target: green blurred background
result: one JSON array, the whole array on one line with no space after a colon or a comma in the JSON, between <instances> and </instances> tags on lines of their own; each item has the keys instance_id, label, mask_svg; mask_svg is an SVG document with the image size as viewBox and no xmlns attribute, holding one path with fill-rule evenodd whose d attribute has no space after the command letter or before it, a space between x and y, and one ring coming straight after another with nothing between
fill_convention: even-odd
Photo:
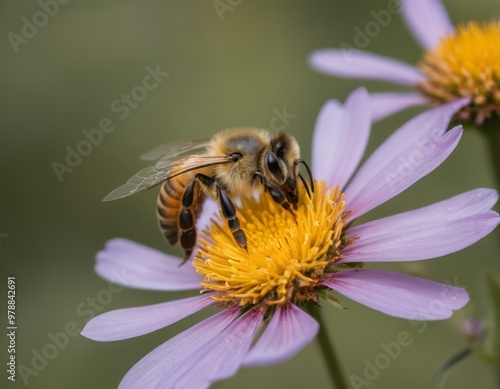
<instances>
[{"instance_id":1,"label":"green blurred background","mask_svg":"<svg viewBox=\"0 0 500 389\"><path fill-rule=\"evenodd\" d=\"M353 43L356 27L362 28L374 18L370 12L387 9L388 1L233 1L232 8L219 17L212 1L98 1L65 3L26 43L19 44L17 55L7 36L11 32L20 35L25 18L30 20L42 9L37 2L6 2L2 3L1 78L1 215L2 319L6 310L7 274L17 277L17 364L33 369L33 356L43 351L66 326L82 329L89 316L117 308L153 304L188 294L126 290L110 294L108 284L93 272L95 254L112 237L124 237L175 254L163 241L155 223L155 189L114 203L102 203L101 198L146 165L137 156L159 144L174 140L206 138L221 129L238 126L269 127L277 109L295 115L284 127L300 141L304 158L310 160L311 135L319 108L331 97L343 100L361 81L332 78L312 72L305 59L315 49ZM371 361L382 352L381 343L393 342L403 330L409 333L413 341L371 384L370 388L432 388L432 376L445 360L467 345L458 325L463 312L446 321L430 323L421 333L407 321L389 317L342 298L347 311L326 307L330 330L347 374L363 375L366 359ZM170 327L139 338L111 343L96 343L77 335L68 338L40 371L25 378L30 388L114 388L133 364L158 345L204 317L199 313ZM478 187L495 186L484 141L476 132L466 132L456 151L440 168L398 197L367 215L369 219L415 208ZM462 252L427 262L378 266L465 286L472 297L466 312L488 312L484 277L487 272L500 272L497 232ZM279 365L256 369L243 369L232 379L212 385L216 388L329 388L329 381L316 343L312 343L292 359ZM422 52L398 15L392 15L392 20L365 49L416 63ZM110 118L116 126L71 172L64 173L60 183L52 167L54 161L65 163L67 145L73 148L85 138L81 131L95 129L103 118ZM454 369L446 388L494 387L492 368L475 356ZM141 83L149 66L170 74L121 120L112 103ZM447 1L446 5L454 22L495 17L500 11L497 0ZM419 109L403 112L374 126L369 152ZM2 336L1 358L3 369L1 387L25 387L19 370L16 384L6 380L7 336ZM370 91L395 90L393 86L380 82L365 82ZM90 308L91 300L99 298L107 303Z\"/></svg>"}]
</instances>

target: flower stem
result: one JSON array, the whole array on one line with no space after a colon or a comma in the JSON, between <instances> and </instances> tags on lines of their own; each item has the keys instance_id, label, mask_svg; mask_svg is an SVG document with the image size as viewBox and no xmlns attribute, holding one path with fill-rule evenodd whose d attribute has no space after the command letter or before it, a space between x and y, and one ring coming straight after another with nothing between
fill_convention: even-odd
<instances>
[{"instance_id":1,"label":"flower stem","mask_svg":"<svg viewBox=\"0 0 500 389\"><path fill-rule=\"evenodd\" d=\"M341 369L340 364L335 351L333 345L328 336L326 329L327 328L322 316L321 307L315 305L311 305L308 310L311 315L319 322L319 332L317 338L325 361L327 365L330 377L336 389L347 389L347 385L344 379Z\"/></svg>"},{"instance_id":2,"label":"flower stem","mask_svg":"<svg viewBox=\"0 0 500 389\"><path fill-rule=\"evenodd\" d=\"M481 132L485 135L490 151L490 156L492 164L493 171L495 175L497 187L500 189L500 119L490 119L485 122L481 128L482 130Z\"/></svg>"}]
</instances>

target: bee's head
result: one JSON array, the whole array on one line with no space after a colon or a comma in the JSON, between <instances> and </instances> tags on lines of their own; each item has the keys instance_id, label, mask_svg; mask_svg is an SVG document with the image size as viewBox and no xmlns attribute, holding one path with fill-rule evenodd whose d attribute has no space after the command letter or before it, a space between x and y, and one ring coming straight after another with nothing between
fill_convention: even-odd
<instances>
[{"instance_id":1,"label":"bee's head","mask_svg":"<svg viewBox=\"0 0 500 389\"><path fill-rule=\"evenodd\" d=\"M300 158L300 149L297 141L290 135L281 131L272 137L269 150L263 155L262 167L266 177L271 177L274 181L280 185L288 184L294 190L298 173L298 170L294 161Z\"/></svg>"}]
</instances>

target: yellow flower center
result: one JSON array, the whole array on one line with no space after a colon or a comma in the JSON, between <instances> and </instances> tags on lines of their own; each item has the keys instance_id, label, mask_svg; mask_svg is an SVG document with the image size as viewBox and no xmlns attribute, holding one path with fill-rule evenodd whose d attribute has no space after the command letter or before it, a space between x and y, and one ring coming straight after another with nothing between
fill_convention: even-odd
<instances>
[{"instance_id":1,"label":"yellow flower center","mask_svg":"<svg viewBox=\"0 0 500 389\"><path fill-rule=\"evenodd\" d=\"M454 100L460 97L468 97L472 102L458 113L459 119L472 119L479 125L483 123L485 119L495 116L500 117L500 21L491 21L493 22L480 24L476 22L471 22L466 25L460 25L454 34L444 37L433 50L427 52L420 66L427 78L419 85L422 91L431 98L433 103L438 104Z\"/></svg>"},{"instance_id":2,"label":"yellow flower center","mask_svg":"<svg viewBox=\"0 0 500 389\"><path fill-rule=\"evenodd\" d=\"M346 216L344 197L337 186L328 191L325 182L315 183L315 191L310 199L301 188L299 203L295 218L272 200L271 196L263 193L258 200L252 197L243 199L237 210L242 229L247 236L248 252L243 251L235 242L224 221L215 221L208 230L202 233L200 237L201 246L194 260L196 271L206 277L201 284L205 290L215 292L213 298L224 303L245 307L258 305L273 306L285 304L289 302L317 301L315 289L327 267L338 260L340 249L347 244L343 236L344 220Z\"/></svg>"}]
</instances>

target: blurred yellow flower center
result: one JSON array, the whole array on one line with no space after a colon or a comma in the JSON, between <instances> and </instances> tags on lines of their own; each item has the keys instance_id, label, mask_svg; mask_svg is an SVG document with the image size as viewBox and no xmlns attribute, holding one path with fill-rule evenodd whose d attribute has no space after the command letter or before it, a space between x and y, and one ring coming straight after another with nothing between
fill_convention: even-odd
<instances>
[{"instance_id":1,"label":"blurred yellow flower center","mask_svg":"<svg viewBox=\"0 0 500 389\"><path fill-rule=\"evenodd\" d=\"M420 88L437 104L454 100L460 97L468 97L472 102L458 113L459 118L473 120L480 125L486 119L496 116L500 117L500 21L491 21L493 22L480 24L476 22L471 22L466 25L460 25L454 34L443 38L432 51L427 52L420 66L427 79L420 84Z\"/></svg>"},{"instance_id":2,"label":"blurred yellow flower center","mask_svg":"<svg viewBox=\"0 0 500 389\"><path fill-rule=\"evenodd\" d=\"M215 292L213 296L215 300L243 307L261 304L266 306L285 304L290 301L296 302L317 299L314 290L327 266L338 260L340 248L344 245L342 234L346 214L344 198L338 187L328 190L324 182L315 183L315 191L310 199L302 189L295 220L290 213L274 202L269 194L262 194L259 199L246 197L237 211L241 226L247 237L248 253L238 247L225 222L217 221L200 236L201 247L194 260L194 268L206 278L201 284L205 290Z\"/></svg>"}]
</instances>

